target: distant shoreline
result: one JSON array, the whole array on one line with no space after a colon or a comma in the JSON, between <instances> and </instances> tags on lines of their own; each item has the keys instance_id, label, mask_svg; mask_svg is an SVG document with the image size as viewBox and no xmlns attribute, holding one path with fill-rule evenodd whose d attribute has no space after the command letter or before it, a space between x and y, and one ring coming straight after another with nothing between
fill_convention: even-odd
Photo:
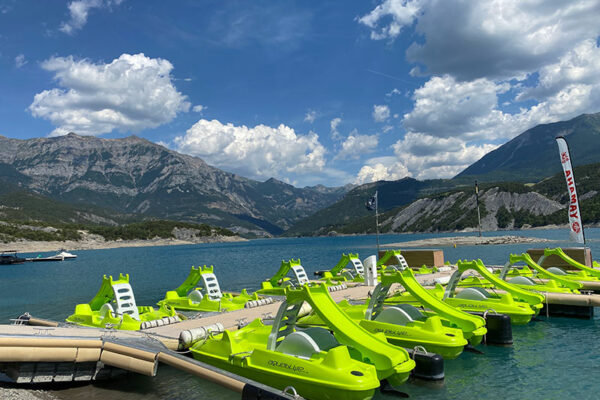
<instances>
[{"instance_id":1,"label":"distant shoreline","mask_svg":"<svg viewBox=\"0 0 600 400\"><path fill-rule=\"evenodd\" d=\"M167 246L212 243L241 242L249 240L238 236L217 236L213 237L204 237L194 241L181 240L177 239L166 239L128 240L105 241L97 239L89 239L78 241L20 241L4 243L0 243L0 251L7 250L15 250L20 253L51 252L56 252L62 249L73 250L90 250L120 248L137 247Z\"/></svg>"},{"instance_id":2,"label":"distant shoreline","mask_svg":"<svg viewBox=\"0 0 600 400\"><path fill-rule=\"evenodd\" d=\"M484 236L480 237L476 236L445 237L433 238L386 244L382 244L381 247L395 247L399 248L404 247L421 247L440 246L444 247L457 246L487 245L510 244L543 243L552 242L554 241L543 238L505 235L507 236Z\"/></svg>"}]
</instances>

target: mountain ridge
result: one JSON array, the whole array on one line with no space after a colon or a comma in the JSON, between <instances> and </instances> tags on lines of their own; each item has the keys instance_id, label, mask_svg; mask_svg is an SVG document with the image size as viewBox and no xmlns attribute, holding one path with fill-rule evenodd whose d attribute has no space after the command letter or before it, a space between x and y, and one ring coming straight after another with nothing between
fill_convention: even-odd
<instances>
[{"instance_id":1,"label":"mountain ridge","mask_svg":"<svg viewBox=\"0 0 600 400\"><path fill-rule=\"evenodd\" d=\"M293 222L337 200L348 189L340 188L297 188L275 179L259 182L210 166L202 159L174 151L134 135L120 139L107 139L71 134L53 138L18 139L0 138L0 164L5 174L11 173L15 183L53 199L75 204L91 204L115 209L127 213L135 213L157 217L207 223L233 229L237 232L267 236L286 230Z\"/></svg>"}]
</instances>

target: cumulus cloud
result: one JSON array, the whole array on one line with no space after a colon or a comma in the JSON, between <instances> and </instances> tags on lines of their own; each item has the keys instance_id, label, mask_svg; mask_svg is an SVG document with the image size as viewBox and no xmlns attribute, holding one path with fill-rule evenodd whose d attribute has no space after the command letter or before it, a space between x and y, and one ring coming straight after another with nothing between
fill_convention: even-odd
<instances>
[{"instance_id":1,"label":"cumulus cloud","mask_svg":"<svg viewBox=\"0 0 600 400\"><path fill-rule=\"evenodd\" d=\"M256 179L263 179L273 177L284 179L294 175L299 176L322 171L325 166L325 155L326 151L319 141L318 135L314 132L304 135L299 135L291 128L282 124L275 128L263 125L258 125L252 128L244 126L236 126L230 123L224 124L216 120L212 121L201 119L188 130L185 135L177 137L174 141L176 149L181 152L201 157L210 164L246 176Z\"/></svg>"},{"instance_id":2,"label":"cumulus cloud","mask_svg":"<svg viewBox=\"0 0 600 400\"><path fill-rule=\"evenodd\" d=\"M584 41L567 53L555 63L547 65L539 70L539 83L536 87L524 88L523 92L516 99L521 100L535 99L542 100L556 95L567 88L576 85L597 86L600 82L600 49L597 44L597 40L589 39Z\"/></svg>"},{"instance_id":3,"label":"cumulus cloud","mask_svg":"<svg viewBox=\"0 0 600 400\"><path fill-rule=\"evenodd\" d=\"M110 132L116 129L123 132L157 127L173 120L178 113L189 111L190 105L185 96L178 92L172 82L171 72L174 66L167 60L147 57L143 54L124 54L107 64L95 64L87 60L76 60L72 57L54 57L41 63L42 68L54 73L54 78L60 87L38 93L29 108L33 116L48 119L56 128L50 135L61 135L71 131L86 135L96 135Z\"/></svg>"},{"instance_id":4,"label":"cumulus cloud","mask_svg":"<svg viewBox=\"0 0 600 400\"><path fill-rule=\"evenodd\" d=\"M330 121L330 129L331 137L335 140L339 140L341 139L341 135L338 130L338 127L342 121L342 119L338 117L336 117Z\"/></svg>"},{"instance_id":5,"label":"cumulus cloud","mask_svg":"<svg viewBox=\"0 0 600 400\"><path fill-rule=\"evenodd\" d=\"M16 68L20 68L27 64L28 62L23 54L20 54L15 57L15 64Z\"/></svg>"},{"instance_id":6,"label":"cumulus cloud","mask_svg":"<svg viewBox=\"0 0 600 400\"><path fill-rule=\"evenodd\" d=\"M370 29L372 39L397 39L409 26L414 28L406 54L408 61L416 64L410 74L428 76L428 80L412 93L413 109L403 115L402 124L408 133L394 146L397 159L417 177L450 177L501 143L538 124L569 119L583 113L598 112L600 101L600 51L598 39L600 32L597 16L600 12L600 0L581 0L566 2L555 0L484 0L475 2L468 0L384 0L370 12L358 21Z\"/></svg>"},{"instance_id":7,"label":"cumulus cloud","mask_svg":"<svg viewBox=\"0 0 600 400\"><path fill-rule=\"evenodd\" d=\"M63 22L60 27L59 30L67 34L72 35L86 24L90 10L101 8L109 8L113 5L119 5L123 0L76 0L71 2L70 2L68 6L70 18L67 22Z\"/></svg>"},{"instance_id":8,"label":"cumulus cloud","mask_svg":"<svg viewBox=\"0 0 600 400\"><path fill-rule=\"evenodd\" d=\"M506 84L499 84L486 79L480 79L468 82L459 82L451 76L446 75L442 77L433 77L413 93L414 106L412 111L403 116L403 126L410 132L418 132L445 138L456 136L460 136L466 139L486 139L491 140L501 137L508 138L519 132L522 126L516 125L509 115L503 113L497 109L498 95L507 91L511 87ZM497 129L501 125L506 125L508 131ZM508 121L514 125L507 124Z\"/></svg>"},{"instance_id":9,"label":"cumulus cloud","mask_svg":"<svg viewBox=\"0 0 600 400\"><path fill-rule=\"evenodd\" d=\"M311 124L314 123L315 119L316 119L317 115L316 111L312 110L308 110L303 121L307 122Z\"/></svg>"},{"instance_id":10,"label":"cumulus cloud","mask_svg":"<svg viewBox=\"0 0 600 400\"><path fill-rule=\"evenodd\" d=\"M386 105L374 105L372 115L375 122L385 122L390 116L390 110L388 106Z\"/></svg>"},{"instance_id":11,"label":"cumulus cloud","mask_svg":"<svg viewBox=\"0 0 600 400\"><path fill-rule=\"evenodd\" d=\"M489 152L495 149L498 145L488 144L470 144L458 138L446 138L442 139L421 133L407 133L405 137L394 144L393 149L398 161L408 169L410 175L418 179L448 178L454 176Z\"/></svg>"},{"instance_id":12,"label":"cumulus cloud","mask_svg":"<svg viewBox=\"0 0 600 400\"><path fill-rule=\"evenodd\" d=\"M401 32L401 28L412 25L416 19L416 31L423 39L412 43L407 52L408 60L426 67L424 73L436 75L450 74L461 80L482 78L515 78L553 62L577 43L600 34L600 25L596 22L600 11L600 2L596 0L583 0L567 2L556 0L549 1L535 0L491 0L474 2L470 0L386 0L370 13L358 20L371 29L372 39L396 38Z\"/></svg>"},{"instance_id":13,"label":"cumulus cloud","mask_svg":"<svg viewBox=\"0 0 600 400\"><path fill-rule=\"evenodd\" d=\"M375 158L367 161L367 164L360 169L354 181L355 184L363 184L383 180L391 181L400 179L409 175L408 169L396 159L392 157L381 157L379 158Z\"/></svg>"},{"instance_id":14,"label":"cumulus cloud","mask_svg":"<svg viewBox=\"0 0 600 400\"><path fill-rule=\"evenodd\" d=\"M360 135L357 131L353 131L342 144L342 148L334 158L343 160L350 159L358 159L365 155L374 151L378 144L378 139L376 135Z\"/></svg>"},{"instance_id":15,"label":"cumulus cloud","mask_svg":"<svg viewBox=\"0 0 600 400\"><path fill-rule=\"evenodd\" d=\"M192 109L192 111L198 113L202 113L207 107L202 105L195 105Z\"/></svg>"},{"instance_id":16,"label":"cumulus cloud","mask_svg":"<svg viewBox=\"0 0 600 400\"><path fill-rule=\"evenodd\" d=\"M402 29L413 24L421 10L422 4L422 0L385 0L368 14L358 19L360 23L365 25L371 29L371 39L376 40L389 38L394 39L401 33Z\"/></svg>"},{"instance_id":17,"label":"cumulus cloud","mask_svg":"<svg viewBox=\"0 0 600 400\"><path fill-rule=\"evenodd\" d=\"M384 95L389 98L390 98L396 95L399 95L403 93L399 90L400 89L395 88L389 92Z\"/></svg>"}]
</instances>

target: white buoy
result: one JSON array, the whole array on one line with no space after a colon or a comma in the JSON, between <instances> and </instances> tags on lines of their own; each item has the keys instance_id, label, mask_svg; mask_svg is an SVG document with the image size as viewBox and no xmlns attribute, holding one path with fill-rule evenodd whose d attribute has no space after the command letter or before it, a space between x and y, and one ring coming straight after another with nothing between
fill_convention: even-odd
<instances>
[{"instance_id":1,"label":"white buoy","mask_svg":"<svg viewBox=\"0 0 600 400\"><path fill-rule=\"evenodd\" d=\"M197 341L206 339L211 332L223 332L225 327L220 323L216 323L211 325L206 326L183 331L180 334L179 340L180 348L189 348L193 343Z\"/></svg>"}]
</instances>

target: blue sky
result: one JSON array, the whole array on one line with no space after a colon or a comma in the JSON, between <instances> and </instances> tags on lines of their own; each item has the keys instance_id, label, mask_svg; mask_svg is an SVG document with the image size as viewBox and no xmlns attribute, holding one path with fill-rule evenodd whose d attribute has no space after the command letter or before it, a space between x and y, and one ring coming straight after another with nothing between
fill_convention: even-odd
<instances>
[{"instance_id":1,"label":"blue sky","mask_svg":"<svg viewBox=\"0 0 600 400\"><path fill-rule=\"evenodd\" d=\"M261 181L273 177L297 185L364 183L381 179L452 177L480 157L532 126L600 111L600 50L598 46L600 1L516 0L392 0L332 2L310 1L188 1L74 0L0 0L0 135L23 139L73 133L114 138L135 134L187 154L199 156L213 166Z\"/></svg>"}]
</instances>

